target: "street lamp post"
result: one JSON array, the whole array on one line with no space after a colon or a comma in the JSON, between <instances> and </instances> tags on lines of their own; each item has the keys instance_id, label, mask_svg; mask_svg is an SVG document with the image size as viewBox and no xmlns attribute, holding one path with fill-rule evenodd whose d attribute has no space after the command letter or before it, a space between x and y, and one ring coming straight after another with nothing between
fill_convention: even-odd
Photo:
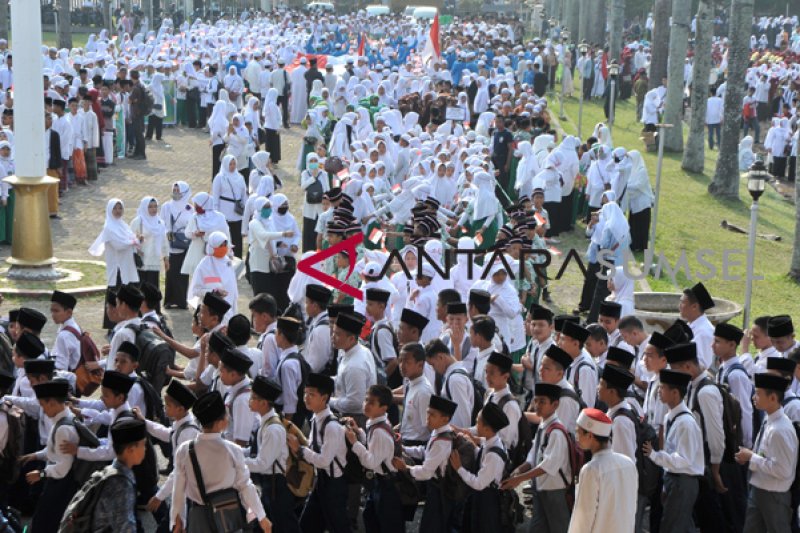
<instances>
[{"instance_id":1,"label":"street lamp post","mask_svg":"<svg viewBox=\"0 0 800 533\"><path fill-rule=\"evenodd\" d=\"M609 131L613 130L615 110L616 84L617 77L619 73L619 66L614 59L608 67L609 73L610 83L609 122Z\"/></svg>"},{"instance_id":2,"label":"street lamp post","mask_svg":"<svg viewBox=\"0 0 800 533\"><path fill-rule=\"evenodd\" d=\"M577 131L578 138L582 138L582 118L584 99L584 91L585 79L581 76L581 84L579 106L579 111ZM588 49L587 43L583 42L577 47L582 57L587 53Z\"/></svg>"},{"instance_id":3,"label":"street lamp post","mask_svg":"<svg viewBox=\"0 0 800 533\"><path fill-rule=\"evenodd\" d=\"M654 203L652 213L652 221L650 231L650 235L648 247L654 250L655 248L656 232L660 194L663 159L664 147L664 129L674 127L670 124L657 124L658 132L658 143L659 141L656 175L656 179L654 195ZM655 253L653 253L653 260L655 260Z\"/></svg>"},{"instance_id":4,"label":"street lamp post","mask_svg":"<svg viewBox=\"0 0 800 533\"><path fill-rule=\"evenodd\" d=\"M743 317L743 329L747 329L749 326L753 279L754 275L754 262L756 239L756 232L758 209L758 203L760 196L764 193L766 184L769 174L762 160L759 157L749 169L748 174L747 189L753 200L751 207L747 264L746 287Z\"/></svg>"},{"instance_id":5,"label":"street lamp post","mask_svg":"<svg viewBox=\"0 0 800 533\"><path fill-rule=\"evenodd\" d=\"M564 98L565 94L564 85L564 71L566 67L562 61L562 68L561 89L560 93L559 114L559 119L563 121L567 118L564 113ZM561 34L562 40L562 49L567 48L568 44L569 32L564 30Z\"/></svg>"}]
</instances>

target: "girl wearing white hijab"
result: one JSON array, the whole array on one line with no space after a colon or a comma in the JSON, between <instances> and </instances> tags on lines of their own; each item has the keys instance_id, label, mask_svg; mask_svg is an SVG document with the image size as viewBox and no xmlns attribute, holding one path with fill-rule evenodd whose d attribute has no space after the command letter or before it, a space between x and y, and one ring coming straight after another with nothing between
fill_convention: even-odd
<instances>
[{"instance_id":1,"label":"girl wearing white hijab","mask_svg":"<svg viewBox=\"0 0 800 533\"><path fill-rule=\"evenodd\" d=\"M165 279L164 307L168 309L175 307L182 309L187 307L186 297L189 279L187 275L181 273L182 266L192 240L186 236L185 231L194 214L194 210L190 202L191 190L188 184L182 180L172 184L171 199L162 205L160 215L166 226L169 245L169 267L166 272Z\"/></svg>"},{"instance_id":2,"label":"girl wearing white hijab","mask_svg":"<svg viewBox=\"0 0 800 533\"><path fill-rule=\"evenodd\" d=\"M495 195L495 184L491 175L485 171L475 172L473 184L477 189L475 201L468 203L464 212L459 220L458 225L468 229L467 234L475 239L476 249L482 250L491 247L495 240L500 226L503 222L503 210Z\"/></svg>"},{"instance_id":3,"label":"girl wearing white hijab","mask_svg":"<svg viewBox=\"0 0 800 533\"><path fill-rule=\"evenodd\" d=\"M263 112L264 116L264 126L266 134L265 150L270 154L270 158L273 164L277 164L281 158L281 148L279 130L283 121L282 114L280 107L277 103L278 91L274 88L270 88L266 96Z\"/></svg>"},{"instance_id":4,"label":"girl wearing white hijab","mask_svg":"<svg viewBox=\"0 0 800 533\"><path fill-rule=\"evenodd\" d=\"M241 173L236 171L237 164L233 155L226 155L223 159L220 172L213 180L211 194L220 211L224 216L228 225L231 244L236 257L242 258L242 223L245 204L248 197L247 186L244 178Z\"/></svg>"},{"instance_id":5,"label":"girl wearing white hijab","mask_svg":"<svg viewBox=\"0 0 800 533\"><path fill-rule=\"evenodd\" d=\"M528 141L521 141L518 146L521 156L516 172L515 188L518 192L518 197L524 196L528 198L532 198L533 188L533 178L540 170L539 163L534 154L532 144Z\"/></svg>"},{"instance_id":6,"label":"girl wearing white hijab","mask_svg":"<svg viewBox=\"0 0 800 533\"><path fill-rule=\"evenodd\" d=\"M288 198L283 194L274 194L270 202L272 207L271 219L273 231L286 232L286 236L275 243L275 251L278 256L290 258L287 268L284 272L271 272L270 292L276 299L279 310L283 311L288 307L289 303L287 292L288 286L295 270L294 257L298 251L300 242L300 230L293 216L289 211Z\"/></svg>"},{"instance_id":7,"label":"girl wearing white hijab","mask_svg":"<svg viewBox=\"0 0 800 533\"><path fill-rule=\"evenodd\" d=\"M607 300L619 303L622 307L621 316L629 316L635 314L634 294L634 280L625 274L623 266L616 266L612 272L612 276L607 280L608 288L611 292Z\"/></svg>"},{"instance_id":8,"label":"girl wearing white hijab","mask_svg":"<svg viewBox=\"0 0 800 533\"><path fill-rule=\"evenodd\" d=\"M347 159L352 159L351 144L353 139L354 129L354 125L357 123L358 117L357 113L349 112L343 115L334 128L329 147L329 155Z\"/></svg>"},{"instance_id":9,"label":"girl wearing white hijab","mask_svg":"<svg viewBox=\"0 0 800 533\"><path fill-rule=\"evenodd\" d=\"M223 80L224 87L227 92L232 103L239 109L242 107L242 100L241 100L244 88L244 82L241 76L239 75L235 66L231 65L226 75Z\"/></svg>"},{"instance_id":10,"label":"girl wearing white hijab","mask_svg":"<svg viewBox=\"0 0 800 533\"><path fill-rule=\"evenodd\" d=\"M250 138L250 134L244 124L244 120L242 114L236 113L231 120L226 134L224 138L227 145L226 153L233 156L236 161L236 168L242 172L242 177L247 180L248 176L244 172L249 166L249 162L248 147ZM223 163L222 171L227 171Z\"/></svg>"},{"instance_id":11,"label":"girl wearing white hijab","mask_svg":"<svg viewBox=\"0 0 800 533\"><path fill-rule=\"evenodd\" d=\"M654 194L652 190L646 166L639 151L633 150L627 154L627 158L630 162L630 172L627 184L627 192L629 200L629 220L632 251L642 251L647 248L651 216L651 210L654 200Z\"/></svg>"},{"instance_id":12,"label":"girl wearing white hijab","mask_svg":"<svg viewBox=\"0 0 800 533\"><path fill-rule=\"evenodd\" d=\"M747 135L740 141L738 149L738 154L739 170L746 173L755 161L755 156L753 150L753 136Z\"/></svg>"},{"instance_id":13,"label":"girl wearing white hijab","mask_svg":"<svg viewBox=\"0 0 800 533\"><path fill-rule=\"evenodd\" d=\"M254 214L252 219L249 223L249 246L250 280L254 295L265 293L273 294L277 301L278 294L275 293L276 273L272 273L270 260L278 254L277 243L283 239L294 237L293 230L289 229L280 231L276 230L271 219L274 214L270 201L261 195L254 202Z\"/></svg>"},{"instance_id":14,"label":"girl wearing white hijab","mask_svg":"<svg viewBox=\"0 0 800 533\"><path fill-rule=\"evenodd\" d=\"M238 290L237 279L229 253L228 238L223 232L215 231L209 235L205 251L205 255L194 270L187 295L187 299L193 302L198 302L202 301L206 293L213 291L219 293L232 307L225 316L223 322L237 313Z\"/></svg>"},{"instance_id":15,"label":"girl wearing white hijab","mask_svg":"<svg viewBox=\"0 0 800 533\"><path fill-rule=\"evenodd\" d=\"M124 220L124 205L121 199L113 198L107 202L105 223L102 230L89 249L89 253L95 257L105 256L108 292L113 292L121 285L131 283L137 283L139 279L135 262L134 256L140 244L135 234ZM105 313L103 327L109 330L115 325Z\"/></svg>"},{"instance_id":16,"label":"girl wearing white hijab","mask_svg":"<svg viewBox=\"0 0 800 533\"><path fill-rule=\"evenodd\" d=\"M226 118L230 121L238 109L234 102L232 102L229 93L226 89L219 89L218 99L222 101L226 104L225 108Z\"/></svg>"},{"instance_id":17,"label":"girl wearing white hijab","mask_svg":"<svg viewBox=\"0 0 800 533\"><path fill-rule=\"evenodd\" d=\"M306 168L302 172L300 178L300 187L305 193L303 208L303 216L304 222L302 242L303 252L316 249L317 235L315 230L317 218L324 210L322 203L322 195L330 189L330 179L328 174L320 167L319 156L313 152L306 155Z\"/></svg>"},{"instance_id":18,"label":"girl wearing white hijab","mask_svg":"<svg viewBox=\"0 0 800 533\"><path fill-rule=\"evenodd\" d=\"M152 140L154 131L157 142L162 140L163 120L166 114L166 102L163 84L165 77L161 72L154 73L149 86L154 98L154 102L152 111L148 118L148 123L146 135L146 140Z\"/></svg>"},{"instance_id":19,"label":"girl wearing white hijab","mask_svg":"<svg viewBox=\"0 0 800 533\"><path fill-rule=\"evenodd\" d=\"M169 244L167 238L167 229L165 223L159 216L159 207L158 202L153 196L145 196L141 201L137 211L137 215L132 221L130 226L140 243L140 255L142 263L138 273L141 283L148 282L157 287L160 286L159 274L162 264L166 272L169 268Z\"/></svg>"},{"instance_id":20,"label":"girl wearing white hijab","mask_svg":"<svg viewBox=\"0 0 800 533\"><path fill-rule=\"evenodd\" d=\"M219 172L222 155L226 147L226 139L229 129L229 122L226 115L226 108L227 104L222 100L218 100L214 105L210 118L208 120L208 125L210 136L210 143L212 147L212 180Z\"/></svg>"},{"instance_id":21,"label":"girl wearing white hijab","mask_svg":"<svg viewBox=\"0 0 800 533\"><path fill-rule=\"evenodd\" d=\"M477 78L477 84L478 86L476 95L473 104L473 118L480 115L488 110L490 97L488 89L488 83L484 75Z\"/></svg>"},{"instance_id":22,"label":"girl wearing white hijab","mask_svg":"<svg viewBox=\"0 0 800 533\"><path fill-rule=\"evenodd\" d=\"M614 192L609 192L604 196L615 199L606 202L601 209L600 216L603 226L600 234L599 251L607 250L604 260L608 263L612 263L616 266L623 266L625 252L629 252L630 240L630 228L627 220L616 202ZM609 295L608 284L597 282L595 288L590 310L587 319L589 323L596 322L598 318L600 305ZM610 276L614 274L613 270L608 270L605 275Z\"/></svg>"},{"instance_id":23,"label":"girl wearing white hijab","mask_svg":"<svg viewBox=\"0 0 800 533\"><path fill-rule=\"evenodd\" d=\"M223 214L215 210L215 200L207 192L202 192L195 195L192 199L195 211L184 231L187 238L192 239L180 272L185 275L191 275L200 261L205 255L205 248L208 237L212 232L219 231L224 233L230 238L228 226Z\"/></svg>"}]
</instances>

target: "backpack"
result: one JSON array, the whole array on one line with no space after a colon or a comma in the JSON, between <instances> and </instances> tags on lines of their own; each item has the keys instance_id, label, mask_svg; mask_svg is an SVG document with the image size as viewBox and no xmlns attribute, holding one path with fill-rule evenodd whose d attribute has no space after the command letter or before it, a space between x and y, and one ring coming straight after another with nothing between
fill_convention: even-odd
<instances>
[{"instance_id":1,"label":"backpack","mask_svg":"<svg viewBox=\"0 0 800 533\"><path fill-rule=\"evenodd\" d=\"M106 482L112 478L121 477L130 483L129 479L114 466L108 465L100 471L94 472L88 480L71 499L65 511L58 530L59 533L90 533L94 531L92 525L95 511Z\"/></svg>"},{"instance_id":2,"label":"backpack","mask_svg":"<svg viewBox=\"0 0 800 533\"><path fill-rule=\"evenodd\" d=\"M347 463L345 466L345 470L349 483L364 483L373 477L373 472L362 465L359 458L352 450L352 445L347 441ZM402 442L398 434L395 433L389 423L385 421L367 428L366 437L368 442L373 432L377 429L381 429L387 432L392 438L394 445L394 450L393 457L402 457ZM383 475L389 475L390 471L384 462L381 465Z\"/></svg>"},{"instance_id":3,"label":"backpack","mask_svg":"<svg viewBox=\"0 0 800 533\"><path fill-rule=\"evenodd\" d=\"M287 464L285 476L289 490L296 498L305 498L311 491L314 485L315 473L315 469L313 465L297 457L290 450L287 460ZM294 435L302 445L309 445L306 437L300 429L289 420L282 417L281 421L286 431L287 435Z\"/></svg>"},{"instance_id":4,"label":"backpack","mask_svg":"<svg viewBox=\"0 0 800 533\"><path fill-rule=\"evenodd\" d=\"M385 363L380 359L379 355L372 351L370 348L369 342L359 338L358 342L363 347L371 354L375 368L376 380L376 384L381 385L387 385L388 379L385 370Z\"/></svg>"},{"instance_id":5,"label":"backpack","mask_svg":"<svg viewBox=\"0 0 800 533\"><path fill-rule=\"evenodd\" d=\"M0 370L4 370L13 375L16 369L13 360L13 349L9 337L4 333L0 331ZM7 328L7 323L5 327Z\"/></svg>"},{"instance_id":6,"label":"backpack","mask_svg":"<svg viewBox=\"0 0 800 533\"><path fill-rule=\"evenodd\" d=\"M373 328L370 333L369 337L367 341L371 352L375 361L378 378L378 384L384 384L388 384L389 379L385 372L385 362L382 356L379 343L374 343L375 351L371 350L373 343L374 336L381 330L388 330L391 335L393 347L396 355L399 355L399 341L395 330L387 323L382 323ZM395 383L396 379L400 377L397 369L393 375L392 384L388 385L392 388L402 385L402 378L399 383ZM383 383L380 382L381 379L386 379Z\"/></svg>"},{"instance_id":7,"label":"backpack","mask_svg":"<svg viewBox=\"0 0 800 533\"><path fill-rule=\"evenodd\" d=\"M571 513L574 506L575 498L575 491L581 469L588 460L587 455L578 445L573 434L568 431L562 423L558 422L553 422L547 428L542 439L541 448L546 448L549 439L549 435L555 430L560 431L567 438L569 453L568 451L571 474L569 480L563 471L559 468L559 475L567 487L567 491L566 496L568 507Z\"/></svg>"},{"instance_id":8,"label":"backpack","mask_svg":"<svg viewBox=\"0 0 800 533\"><path fill-rule=\"evenodd\" d=\"M791 508L796 510L800 502L800 460L797 460L794 478L789 491L791 496ZM800 443L800 422L792 422L793 427L798 439Z\"/></svg>"},{"instance_id":9,"label":"backpack","mask_svg":"<svg viewBox=\"0 0 800 533\"><path fill-rule=\"evenodd\" d=\"M157 485L159 478L157 457L151 439L148 433L145 439L145 455L142 463L133 467L132 469L136 482L137 493L142 493L153 488ZM115 421L124 418L134 418L132 411L121 411Z\"/></svg>"},{"instance_id":10,"label":"backpack","mask_svg":"<svg viewBox=\"0 0 800 533\"><path fill-rule=\"evenodd\" d=\"M72 417L65 416L57 421L51 431L51 446L55 447L55 435L58 428L65 425L74 426L79 438L78 447L96 448L101 444L96 435L85 425ZM79 486L84 484L94 473L104 468L108 463L101 461L89 461L80 459L76 457L73 461L71 469L72 474L75 481Z\"/></svg>"},{"instance_id":11,"label":"backpack","mask_svg":"<svg viewBox=\"0 0 800 533\"><path fill-rule=\"evenodd\" d=\"M582 392L579 385L579 378L580 370L585 367L592 367L589 363L585 361L581 361L577 366L574 373L572 377L572 384L575 391L578 397L582 398ZM581 401L582 405L581 409L585 408L586 406L585 402Z\"/></svg>"},{"instance_id":12,"label":"backpack","mask_svg":"<svg viewBox=\"0 0 800 533\"><path fill-rule=\"evenodd\" d=\"M146 412L142 414L149 420L154 421L169 427L169 422L166 416L162 397L156 390L151 383L139 376L135 380L143 388Z\"/></svg>"},{"instance_id":13,"label":"backpack","mask_svg":"<svg viewBox=\"0 0 800 533\"><path fill-rule=\"evenodd\" d=\"M734 463L734 455L742 444L741 407L736 397L731 394L727 386L714 383L710 378L706 377L699 383L693 399L691 410L700 416L700 426L703 434L705 459L708 463L709 453L703 414L698 402L699 394L703 387L710 385L716 387L722 397L723 409L723 426L725 446L723 456L723 462Z\"/></svg>"},{"instance_id":14,"label":"backpack","mask_svg":"<svg viewBox=\"0 0 800 533\"><path fill-rule=\"evenodd\" d=\"M305 384L306 384L308 376L312 371L310 366L303 356L298 352L293 352L285 356L285 357L278 365L276 371L276 378L280 383L280 371L283 363L287 360L296 360L299 362L301 374L301 378L296 391L297 397L296 411L295 415L300 417L304 420L309 418L310 413L303 400Z\"/></svg>"},{"instance_id":15,"label":"backpack","mask_svg":"<svg viewBox=\"0 0 800 533\"><path fill-rule=\"evenodd\" d=\"M756 112L752 103L746 103L743 107L742 115L745 120L748 120L756 117Z\"/></svg>"},{"instance_id":16,"label":"backpack","mask_svg":"<svg viewBox=\"0 0 800 533\"><path fill-rule=\"evenodd\" d=\"M581 396L572 389L561 388L560 398L568 397L574 400L578 403L579 407L579 411L581 411L587 407Z\"/></svg>"},{"instance_id":17,"label":"backpack","mask_svg":"<svg viewBox=\"0 0 800 533\"><path fill-rule=\"evenodd\" d=\"M453 371L444 381L444 386L447 399L452 399L449 384L450 378L455 374L466 376L472 385L473 391L473 406L471 414L471 423L475 424L478 414L483 406L486 390L482 383L474 378L474 374L477 363L477 359L473 366L473 372L472 376L466 371L460 368Z\"/></svg>"},{"instance_id":18,"label":"backpack","mask_svg":"<svg viewBox=\"0 0 800 533\"><path fill-rule=\"evenodd\" d=\"M146 317L142 318L142 323L147 323L154 324L165 333L165 335L171 338L174 337L170 329L167 324L166 317L161 315L159 315L158 321L151 316Z\"/></svg>"},{"instance_id":19,"label":"backpack","mask_svg":"<svg viewBox=\"0 0 800 533\"><path fill-rule=\"evenodd\" d=\"M655 450L659 441L658 436L653 426L642 421L629 409L625 408L621 408L614 413L611 417L612 421L619 416L625 416L634 423L636 439L636 448L635 455L638 478L638 494L649 498L655 493L659 486L659 482L661 477L661 468L654 463L650 458L645 456L643 452L643 444L648 441Z\"/></svg>"},{"instance_id":20,"label":"backpack","mask_svg":"<svg viewBox=\"0 0 800 533\"><path fill-rule=\"evenodd\" d=\"M0 479L4 480L10 485L14 484L18 477L21 464L17 459L22 455L24 448L25 423L24 412L19 408L5 403L0 405L0 412L5 413L7 421L7 441L4 449L0 450Z\"/></svg>"},{"instance_id":21,"label":"backpack","mask_svg":"<svg viewBox=\"0 0 800 533\"><path fill-rule=\"evenodd\" d=\"M146 116L152 113L155 103L155 98L153 93L150 87L146 85L142 84L143 94L143 98L139 104L139 110L142 116Z\"/></svg>"},{"instance_id":22,"label":"backpack","mask_svg":"<svg viewBox=\"0 0 800 533\"><path fill-rule=\"evenodd\" d=\"M79 333L76 329L70 326L65 326L64 329L73 335L78 339L80 346L80 356L78 364L74 371L76 378L76 382L75 387L77 396L91 396L101 384L103 373L102 369L90 370L86 369L85 363L90 362L95 362L101 359L99 350L90 335L86 332Z\"/></svg>"},{"instance_id":23,"label":"backpack","mask_svg":"<svg viewBox=\"0 0 800 533\"><path fill-rule=\"evenodd\" d=\"M356 484L363 482L366 476L363 471L363 468L352 450L349 443L345 438L345 443L347 447L346 460L347 465L343 465L335 455L329 466L329 473L330 477L334 478L334 463L339 467L348 483ZM327 425L334 422L341 423L339 419L331 414L326 417L323 421L321 430L319 432L319 449L314 451L319 453L324 443L324 436Z\"/></svg>"},{"instance_id":24,"label":"backpack","mask_svg":"<svg viewBox=\"0 0 800 533\"><path fill-rule=\"evenodd\" d=\"M734 363L723 373L722 378L725 385L728 386L729 384L728 380L731 373L736 370L744 372L748 380L751 384L751 393L749 396L751 405L752 417L752 426L751 424L752 431L757 432L757 428L761 427L764 417L764 412L757 408L753 399L755 394L755 389L752 384L752 380L744 367L741 363Z\"/></svg>"},{"instance_id":25,"label":"backpack","mask_svg":"<svg viewBox=\"0 0 800 533\"><path fill-rule=\"evenodd\" d=\"M524 410L520 409L521 413L517 426L518 432L518 439L516 445L509 450L509 464L511 471L526 461L529 452L533 444L533 432L530 424L525 416ZM498 400L497 404L502 410L508 402L515 401L512 395L508 394Z\"/></svg>"},{"instance_id":26,"label":"backpack","mask_svg":"<svg viewBox=\"0 0 800 533\"><path fill-rule=\"evenodd\" d=\"M139 371L152 386L159 393L169 380L165 370L175 362L175 351L164 340L159 337L145 324L132 325L125 326L135 333L135 343L140 352L139 365Z\"/></svg>"}]
</instances>

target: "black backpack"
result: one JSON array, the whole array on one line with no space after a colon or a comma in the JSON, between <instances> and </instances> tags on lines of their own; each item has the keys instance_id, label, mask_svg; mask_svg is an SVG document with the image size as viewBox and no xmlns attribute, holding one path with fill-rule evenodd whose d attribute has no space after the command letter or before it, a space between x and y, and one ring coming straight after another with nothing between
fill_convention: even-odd
<instances>
[{"instance_id":1,"label":"black backpack","mask_svg":"<svg viewBox=\"0 0 800 533\"><path fill-rule=\"evenodd\" d=\"M709 454L703 413L699 406L699 394L703 387L710 385L716 387L722 397L723 409L724 450L723 461L727 463L735 462L734 455L743 442L741 423L741 408L737 398L731 394L727 386L714 383L710 378L706 377L699 383L694 395L691 410L699 415L699 421L703 436L705 460L708 464Z\"/></svg>"},{"instance_id":2,"label":"black backpack","mask_svg":"<svg viewBox=\"0 0 800 533\"><path fill-rule=\"evenodd\" d=\"M143 389L146 411L143 415L149 420L154 421L169 427L169 422L166 416L162 397L156 390L150 382L140 376L135 380Z\"/></svg>"},{"instance_id":3,"label":"black backpack","mask_svg":"<svg viewBox=\"0 0 800 533\"><path fill-rule=\"evenodd\" d=\"M800 460L797 460L794 479L790 488L791 502L791 508L796 510L800 502ZM800 443L800 422L792 422L793 427L798 439Z\"/></svg>"},{"instance_id":4,"label":"black backpack","mask_svg":"<svg viewBox=\"0 0 800 533\"><path fill-rule=\"evenodd\" d=\"M139 110L142 116L146 116L152 113L155 103L155 98L153 93L150 87L141 83L143 91L143 97L139 104Z\"/></svg>"},{"instance_id":5,"label":"black backpack","mask_svg":"<svg viewBox=\"0 0 800 533\"><path fill-rule=\"evenodd\" d=\"M511 471L526 461L528 454L532 448L534 435L530 423L525 416L524 410L520 407L521 415L517 423L518 435L518 439L516 445L509 450L509 464ZM501 397L496 404L503 410L506 404L512 401L516 401L511 394Z\"/></svg>"},{"instance_id":6,"label":"black backpack","mask_svg":"<svg viewBox=\"0 0 800 533\"><path fill-rule=\"evenodd\" d=\"M393 388L402 385L402 381L399 383L395 383L396 380L392 380L393 385L389 383L389 376L386 375L385 364L380 349L380 345L377 343L374 344L376 350L372 350L374 336L380 330L387 330L391 333L393 346L396 354L399 356L399 343L397 335L393 328L387 323L382 323L372 329L366 342L365 345L372 355L376 368L376 378L377 384L387 385ZM399 376L397 370L393 376Z\"/></svg>"},{"instance_id":7,"label":"black backpack","mask_svg":"<svg viewBox=\"0 0 800 533\"><path fill-rule=\"evenodd\" d=\"M455 370L449 374L443 383L447 399L452 399L449 382L451 377L456 374L462 375L467 377L472 385L473 391L473 406L471 414L471 423L475 424L478 414L482 408L486 390L482 383L474 378L474 374L477 366L477 360L475 360L473 367L473 371L471 376L466 370L460 368Z\"/></svg>"},{"instance_id":8,"label":"black backpack","mask_svg":"<svg viewBox=\"0 0 800 533\"><path fill-rule=\"evenodd\" d=\"M108 465L100 471L94 472L88 480L71 499L65 511L58 530L59 533L92 533L94 530L92 526L94 518L94 513L106 483L110 478L121 477L130 482L128 478L112 465Z\"/></svg>"},{"instance_id":9,"label":"black backpack","mask_svg":"<svg viewBox=\"0 0 800 533\"><path fill-rule=\"evenodd\" d=\"M85 425L72 417L65 416L57 421L51 431L51 445L55 448L55 435L58 427L65 425L74 426L79 438L78 447L96 448L101 444L96 435ZM71 469L72 474L75 481L78 485L83 485L95 472L103 469L109 463L102 461L89 461L80 459L76 457L73 461Z\"/></svg>"},{"instance_id":10,"label":"black backpack","mask_svg":"<svg viewBox=\"0 0 800 533\"><path fill-rule=\"evenodd\" d=\"M580 390L579 381L580 369L587 367L592 367L587 361L583 361L578 364L572 377L572 384L575 391L578 397L582 398L582 391ZM581 401L582 405L581 409L587 407L584 401Z\"/></svg>"},{"instance_id":11,"label":"black backpack","mask_svg":"<svg viewBox=\"0 0 800 533\"><path fill-rule=\"evenodd\" d=\"M145 317L142 318L142 322L145 323L155 324L160 329L164 332L167 337L174 338L171 330L168 326L167 322L166 317L162 315L158 315L158 321L151 316Z\"/></svg>"},{"instance_id":12,"label":"black backpack","mask_svg":"<svg viewBox=\"0 0 800 533\"><path fill-rule=\"evenodd\" d=\"M757 432L757 428L761 427L764 417L764 412L757 408L753 399L755 394L755 389L752 385L752 381L747 371L741 363L734 363L725 369L726 371L722 374L723 383L727 386L729 386L729 377L732 372L737 370L743 372L751 383L751 393L749 396L752 412L752 431Z\"/></svg>"},{"instance_id":13,"label":"black backpack","mask_svg":"<svg viewBox=\"0 0 800 533\"><path fill-rule=\"evenodd\" d=\"M359 458L352 450L352 445L347 441L347 463L344 470L349 483L363 483L367 481L372 477L371 472L362 465ZM373 432L377 429L382 429L388 433L393 440L394 446L393 457L402 457L402 442L399 435L394 432L391 426L387 421L372 425L366 431L367 444ZM386 465L381 463L382 470L381 474L385 475L389 475L390 471Z\"/></svg>"},{"instance_id":14,"label":"black backpack","mask_svg":"<svg viewBox=\"0 0 800 533\"><path fill-rule=\"evenodd\" d=\"M468 439L461 435L456 435L452 430L438 435L435 440L450 440L453 451L458 453L462 463L462 467L475 475L480 467L476 452L476 446ZM445 470L441 478L440 487L445 498L454 502L462 502L471 494L472 490L464 481L448 460ZM502 448L495 446L488 449L485 453L496 453L503 461L504 465L508 465L508 455ZM499 488L493 484L491 488Z\"/></svg>"},{"instance_id":15,"label":"black backpack","mask_svg":"<svg viewBox=\"0 0 800 533\"><path fill-rule=\"evenodd\" d=\"M159 337L145 324L131 325L126 326L135 333L135 343L140 352L139 367L140 373L159 393L169 380L165 370L174 364L175 352L168 343Z\"/></svg>"},{"instance_id":16,"label":"black backpack","mask_svg":"<svg viewBox=\"0 0 800 533\"><path fill-rule=\"evenodd\" d=\"M643 452L643 445L646 441L655 449L657 449L659 440L655 429L649 424L642 422L630 409L622 408L616 411L611 417L612 421L619 416L625 416L633 422L635 428L636 442L636 449L635 454L638 477L638 493L643 496L648 497L654 495L659 486L662 470L650 458L645 456Z\"/></svg>"},{"instance_id":17,"label":"black backpack","mask_svg":"<svg viewBox=\"0 0 800 533\"><path fill-rule=\"evenodd\" d=\"M297 397L296 412L295 414L305 420L309 418L310 412L305 405L303 400L305 384L307 383L308 376L311 372L311 368L303 356L298 352L293 352L287 355L280 361L276 369L276 378L280 383L280 371L283 363L288 360L297 360L300 366L301 374L301 379L296 391ZM282 405L280 410L282 413Z\"/></svg>"},{"instance_id":18,"label":"black backpack","mask_svg":"<svg viewBox=\"0 0 800 533\"><path fill-rule=\"evenodd\" d=\"M0 479L5 480L10 486L18 479L21 464L18 459L23 454L24 446L25 424L25 419L23 411L19 408L4 403L0 405L0 412L5 413L7 420L7 441L4 449L0 450Z\"/></svg>"}]
</instances>

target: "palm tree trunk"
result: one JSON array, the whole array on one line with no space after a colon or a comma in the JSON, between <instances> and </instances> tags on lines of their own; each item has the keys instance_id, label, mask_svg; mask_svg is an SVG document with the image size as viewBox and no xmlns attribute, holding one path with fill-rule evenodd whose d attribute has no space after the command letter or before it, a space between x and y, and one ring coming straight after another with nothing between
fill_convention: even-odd
<instances>
[{"instance_id":1,"label":"palm tree trunk","mask_svg":"<svg viewBox=\"0 0 800 533\"><path fill-rule=\"evenodd\" d=\"M668 81L664 122L675 126L664 130L664 147L666 151L679 152L683 150L683 131L682 124L684 89L684 60L687 51L691 13L691 0L673 0L672 23L669 46Z\"/></svg>"},{"instance_id":2,"label":"palm tree trunk","mask_svg":"<svg viewBox=\"0 0 800 533\"><path fill-rule=\"evenodd\" d=\"M72 49L71 21L71 11L70 0L58 0L58 44L59 48Z\"/></svg>"},{"instance_id":3,"label":"palm tree trunk","mask_svg":"<svg viewBox=\"0 0 800 533\"><path fill-rule=\"evenodd\" d=\"M728 75L724 103L724 115L719 156L713 181L708 188L709 193L718 197L739 198L738 141L739 143L742 104L745 90L745 77L750 56L749 39L754 6L754 0L731 0L731 15L729 31Z\"/></svg>"},{"instance_id":4,"label":"palm tree trunk","mask_svg":"<svg viewBox=\"0 0 800 533\"><path fill-rule=\"evenodd\" d=\"M622 38L626 3L625 0L612 0L610 8L609 49L610 58L621 64L620 58L622 47Z\"/></svg>"},{"instance_id":5,"label":"palm tree trunk","mask_svg":"<svg viewBox=\"0 0 800 533\"><path fill-rule=\"evenodd\" d=\"M590 8L587 40L601 47L605 44L606 22L606 0L590 0L589 4Z\"/></svg>"},{"instance_id":6,"label":"palm tree trunk","mask_svg":"<svg viewBox=\"0 0 800 533\"><path fill-rule=\"evenodd\" d=\"M590 25L592 18L589 11L592 0L577 0L579 9L581 15L578 22L578 33L576 42L580 42L584 40L589 41Z\"/></svg>"},{"instance_id":7,"label":"palm tree trunk","mask_svg":"<svg viewBox=\"0 0 800 533\"><path fill-rule=\"evenodd\" d=\"M663 78L667 78L667 73L668 51L670 39L670 31L669 20L672 10L672 0L655 0L652 53L649 77L648 90L656 88L660 86Z\"/></svg>"},{"instance_id":8,"label":"palm tree trunk","mask_svg":"<svg viewBox=\"0 0 800 533\"><path fill-rule=\"evenodd\" d=\"M691 102L691 124L682 162L682 169L700 174L704 169L705 125L705 118L707 105L709 76L711 68L711 48L713 33L713 16L708 0L700 0L697 12L697 30L695 36L695 47Z\"/></svg>"},{"instance_id":9,"label":"palm tree trunk","mask_svg":"<svg viewBox=\"0 0 800 533\"><path fill-rule=\"evenodd\" d=\"M9 5L7 1L0 1L0 39L8 40L9 28L9 23L10 19L9 14Z\"/></svg>"},{"instance_id":10,"label":"palm tree trunk","mask_svg":"<svg viewBox=\"0 0 800 533\"><path fill-rule=\"evenodd\" d=\"M571 34L571 41L576 42L577 36L578 38L580 14L580 4L579 0L566 0L564 8L564 18L563 25Z\"/></svg>"},{"instance_id":11,"label":"palm tree trunk","mask_svg":"<svg viewBox=\"0 0 800 533\"><path fill-rule=\"evenodd\" d=\"M800 187L795 187L795 203L796 207L795 218L796 222L793 246L793 250L791 266L789 276L800 283Z\"/></svg>"}]
</instances>

